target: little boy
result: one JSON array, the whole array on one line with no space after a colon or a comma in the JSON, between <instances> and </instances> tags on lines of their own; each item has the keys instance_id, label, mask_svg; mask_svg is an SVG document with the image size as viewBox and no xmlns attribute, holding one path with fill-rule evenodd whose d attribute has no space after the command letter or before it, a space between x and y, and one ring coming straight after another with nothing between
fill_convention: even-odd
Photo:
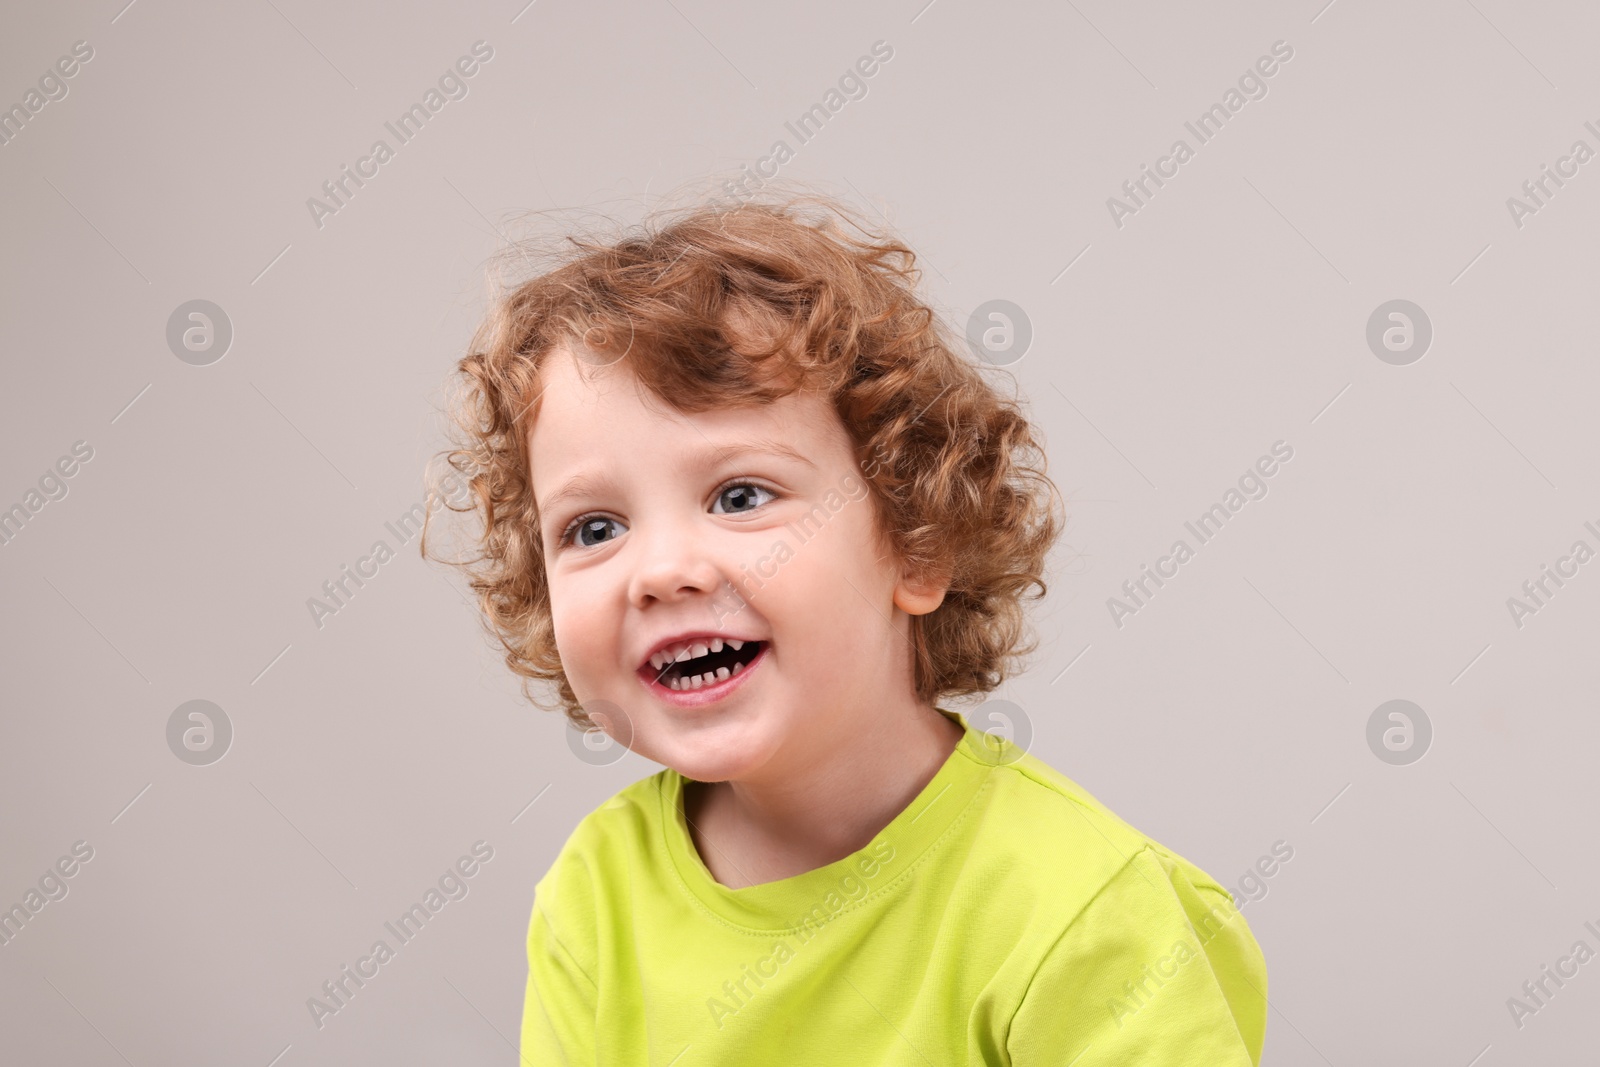
<instances>
[{"instance_id":1,"label":"little boy","mask_svg":"<svg viewBox=\"0 0 1600 1067\"><path fill-rule=\"evenodd\" d=\"M693 210L613 244L580 242L559 266L522 284L496 304L460 366L469 388L456 417L468 440L450 459L470 466L485 531L473 587L515 673L555 687L566 715L666 768L624 789L581 821L534 892L521 1046L526 1065L934 1064L1256 1066L1265 1034L1264 958L1227 892L1202 870L1131 828L1060 772L939 704L992 691L1026 652L1022 595L1037 586L1062 517L1036 435L1016 403L999 397L915 292L914 254L825 199L807 198Z\"/></svg>"}]
</instances>

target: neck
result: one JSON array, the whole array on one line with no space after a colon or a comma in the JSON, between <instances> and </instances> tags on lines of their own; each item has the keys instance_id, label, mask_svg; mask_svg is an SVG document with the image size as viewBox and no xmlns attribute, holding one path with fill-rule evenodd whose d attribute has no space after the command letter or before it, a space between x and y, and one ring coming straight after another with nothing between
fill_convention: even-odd
<instances>
[{"instance_id":1,"label":"neck","mask_svg":"<svg viewBox=\"0 0 1600 1067\"><path fill-rule=\"evenodd\" d=\"M917 796L948 759L962 736L961 726L929 706L910 702L903 709L873 716L842 745L821 746L809 757L784 767L782 774L756 781L696 783L694 799L685 801L704 860L720 882L735 888L788 877L832 863L862 849Z\"/></svg>"}]
</instances>

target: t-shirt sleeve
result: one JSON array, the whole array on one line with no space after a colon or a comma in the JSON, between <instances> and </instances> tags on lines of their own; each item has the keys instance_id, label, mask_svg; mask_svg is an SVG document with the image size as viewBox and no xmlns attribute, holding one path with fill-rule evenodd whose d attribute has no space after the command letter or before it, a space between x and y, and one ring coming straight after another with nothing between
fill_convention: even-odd
<instances>
[{"instance_id":1,"label":"t-shirt sleeve","mask_svg":"<svg viewBox=\"0 0 1600 1067\"><path fill-rule=\"evenodd\" d=\"M1258 1067L1264 1042L1267 986L1264 957L1241 915L1225 891L1210 882L1194 883L1180 862L1147 846L1126 862L1082 910L1047 953L1031 981L1010 1024L1006 1043L1013 1067L1098 1067L1102 1065Z\"/></svg>"},{"instance_id":2,"label":"t-shirt sleeve","mask_svg":"<svg viewBox=\"0 0 1600 1067\"><path fill-rule=\"evenodd\" d=\"M551 925L537 893L527 939L529 971L521 1029L521 1067L553 1067L559 1065L593 1067L596 1063L595 1039L597 1022L596 986Z\"/></svg>"}]
</instances>

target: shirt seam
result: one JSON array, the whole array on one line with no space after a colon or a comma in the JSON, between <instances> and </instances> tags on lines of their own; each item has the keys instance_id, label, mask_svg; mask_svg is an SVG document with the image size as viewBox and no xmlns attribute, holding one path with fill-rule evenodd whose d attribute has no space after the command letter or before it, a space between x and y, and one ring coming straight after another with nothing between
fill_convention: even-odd
<instances>
[{"instance_id":1,"label":"shirt seam","mask_svg":"<svg viewBox=\"0 0 1600 1067\"><path fill-rule=\"evenodd\" d=\"M536 896L534 904L536 916L542 921L551 938L570 965L588 984L591 990L598 994L598 985L595 981L587 972L556 931L555 924L551 922L548 914Z\"/></svg>"},{"instance_id":2,"label":"shirt seam","mask_svg":"<svg viewBox=\"0 0 1600 1067\"><path fill-rule=\"evenodd\" d=\"M939 850L956 828L970 815L978 800L993 783L993 765L985 765L991 773L986 774L963 808L912 864L862 898L832 914L829 923L890 893ZM668 846L667 862L683 892L698 909L715 922L737 933L753 937L769 937L796 934L804 926L790 926L777 929L761 929L742 925L717 913L697 894L679 869ZM660 799L664 812L666 796L663 790Z\"/></svg>"},{"instance_id":3,"label":"shirt seam","mask_svg":"<svg viewBox=\"0 0 1600 1067\"><path fill-rule=\"evenodd\" d=\"M1055 782L1022 765L1011 765L1007 769L1014 769L1029 781L1060 798L1077 809L1081 815L1109 821L1129 832L1138 846L1126 859L1130 861L1138 852L1148 849L1183 868L1185 875L1197 889L1207 889L1228 899L1231 904L1237 905L1231 894L1207 872L1179 853L1130 826L1112 811L1100 804L1061 787ZM1101 831L1108 843L1111 839Z\"/></svg>"},{"instance_id":4,"label":"shirt seam","mask_svg":"<svg viewBox=\"0 0 1600 1067\"><path fill-rule=\"evenodd\" d=\"M1011 1056L1011 1033L1016 1017L1026 1003L1034 985L1048 960L1073 931L1077 923L1092 904L1142 855L1148 852L1159 856L1159 851L1152 842L1147 842L1107 876L1105 880L1071 917L1049 947L1041 956L1006 1024L1003 1042L1008 1058Z\"/></svg>"}]
</instances>

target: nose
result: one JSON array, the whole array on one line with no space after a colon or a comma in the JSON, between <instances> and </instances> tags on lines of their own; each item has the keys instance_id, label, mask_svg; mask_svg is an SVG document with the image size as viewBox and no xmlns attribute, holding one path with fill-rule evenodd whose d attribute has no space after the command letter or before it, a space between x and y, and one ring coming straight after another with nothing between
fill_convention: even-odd
<instances>
[{"instance_id":1,"label":"nose","mask_svg":"<svg viewBox=\"0 0 1600 1067\"><path fill-rule=\"evenodd\" d=\"M713 540L707 537L707 531L686 519L658 518L629 531L636 555L636 565L630 578L629 601L635 608L643 608L653 600L667 603L715 595L724 581L716 560Z\"/></svg>"}]
</instances>

